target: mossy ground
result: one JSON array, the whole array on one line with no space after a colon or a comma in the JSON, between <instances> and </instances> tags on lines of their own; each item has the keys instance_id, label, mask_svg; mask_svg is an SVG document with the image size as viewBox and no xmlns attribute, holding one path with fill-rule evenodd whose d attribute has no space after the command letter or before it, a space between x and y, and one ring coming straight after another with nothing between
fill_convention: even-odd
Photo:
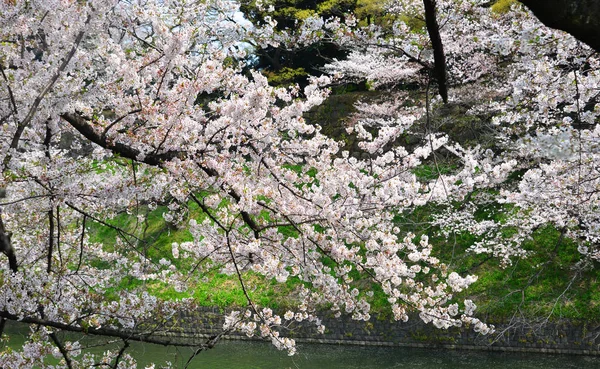
<instances>
[{"instance_id":1,"label":"mossy ground","mask_svg":"<svg viewBox=\"0 0 600 369\"><path fill-rule=\"evenodd\" d=\"M140 224L134 214L121 213L107 223L116 226L112 228L95 222L89 222L88 229L91 242L101 243L106 251L114 251L119 232L114 228L118 228L129 234L135 234L140 240L134 240L130 236L121 236L130 240L131 245L124 248L123 253L135 247L144 258L156 263L163 258L168 260L183 271L194 271L191 289L181 292L176 291L174 287L160 281L144 281L131 277L125 278L116 286L108 291L108 298L118 289L131 290L141 288L158 297L175 300L185 298L193 298L200 306L237 307L247 306L248 302L237 277L221 273L219 266L198 269L194 260L174 258L172 254L172 243L193 241L193 235L186 229L178 229L165 221L162 214L168 211L167 206L159 206L152 211L145 206L141 206L139 211L145 214L146 220ZM295 286L300 283L293 278L286 283L282 284L267 280L263 277L250 271L243 272L244 282L247 291L255 303L273 308L282 308L290 305L289 296L294 294ZM189 203L187 220L194 219L201 221L205 216L195 203ZM92 261L96 266L110 268L103 260Z\"/></svg>"}]
</instances>

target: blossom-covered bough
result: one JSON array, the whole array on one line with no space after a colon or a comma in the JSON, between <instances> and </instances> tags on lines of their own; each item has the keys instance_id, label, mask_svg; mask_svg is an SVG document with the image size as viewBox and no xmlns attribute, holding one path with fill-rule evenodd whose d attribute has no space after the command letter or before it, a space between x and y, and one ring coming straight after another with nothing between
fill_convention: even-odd
<instances>
[{"instance_id":1,"label":"blossom-covered bough","mask_svg":"<svg viewBox=\"0 0 600 369\"><path fill-rule=\"evenodd\" d=\"M447 238L453 233L467 232L478 239L471 247L471 252L491 254L505 266L530 253L522 247L539 228L551 226L560 232L559 244L547 246L556 251L564 237L576 241L582 259L572 266L575 278L598 261L598 142L597 109L599 73L597 52L565 33L544 27L527 9L516 3L510 8L493 10L489 3L478 1L437 1L438 21L447 62L450 104L468 106L467 115L484 116L490 123L487 129L494 134L494 144L467 145L439 135L446 158L452 156L452 164L461 163L451 174L440 174L431 188L431 200L440 199L446 202L447 210L437 213L433 222ZM355 47L348 43L352 51L348 60L336 61L325 68L342 79L356 80L366 79L377 89L414 81L427 87L436 78L432 71L434 62L424 27L400 23L385 38L379 29L371 31L376 36ZM356 106L371 116L354 123L352 129L367 133L366 126L379 129L378 147L382 147L382 133L393 141L410 127L405 124L372 118L373 104ZM423 13L423 5L416 1L397 1L388 10L418 16ZM582 19L578 25L565 24L566 29L575 26L590 32L593 27L585 23L582 8L569 2L566 11L572 19ZM491 205L504 209L502 220L484 219L476 216L477 209ZM428 116L424 139L433 134ZM548 21L558 27L561 16L557 15ZM535 10L547 5L543 2L527 1L536 5ZM426 71L419 74L414 73L415 69ZM414 119L414 110L408 115Z\"/></svg>"},{"instance_id":2,"label":"blossom-covered bough","mask_svg":"<svg viewBox=\"0 0 600 369\"><path fill-rule=\"evenodd\" d=\"M358 46L348 61L328 66L334 78L349 76L371 78L375 84L389 85L402 80L425 81L420 68L430 66L427 36L398 21L391 36L355 28L352 21L310 19L297 34L275 33L271 24L249 27L234 20L236 5L229 1L1 1L0 86L1 183L0 245L4 260L0 265L0 333L8 320L31 326L30 339L23 349L0 352L2 368L44 367L44 356L54 355L62 361L57 367L86 368L99 363L115 368L136 367L126 350L131 340L178 345L160 335L176 312L196 308L191 300L166 301L140 289L119 289L120 282L131 277L144 281L161 281L183 292L198 283L193 274L214 266L238 278L249 307L226 316L223 334L235 330L268 338L279 348L295 352L294 341L284 336L291 322L309 321L322 333L318 309L326 307L359 320L370 319L369 289L364 280L380 285L395 319L407 321L410 310L441 329L467 323L484 334L493 329L473 316L475 305L470 301L453 301L453 294L467 288L477 277L457 275L435 256L427 237L402 233L393 220L396 215L426 204L463 200L476 189L496 188L516 169L526 170L518 184L504 187L498 199L519 205L514 219L520 231L512 240L501 239L502 232L476 249L508 258L519 254L519 240L538 225L551 222L582 241L585 257L595 257L597 193L595 112L587 106L595 99L596 61L590 51L564 35L542 28L531 15L520 10L508 15L495 15L475 1L437 2L439 30L448 62L448 80L454 87L489 77L489 87L507 98L473 105L472 111L492 112L505 147L500 154L458 144L430 127L410 149L393 142L421 120L429 121L430 110L396 104L363 104L362 115L351 128L362 141L360 158L340 150L341 143L322 134L318 124L307 124L302 115L325 100L330 77L315 77L302 92L295 88L272 88L259 72L245 70L243 44L306 43L320 37L330 37L343 45ZM158 203L169 207L164 220L191 232L194 241L173 245L173 253L158 260L148 256L143 230L147 209ZM281 315L257 305L243 279L248 270L284 284L290 278L300 281L296 309ZM99 357L81 353L78 342L61 342L58 331L82 332L122 340L122 349ZM430 182L419 181L412 170L444 149L462 160L459 170ZM472 222L467 206L439 220L443 227L499 228L506 225ZM120 234L114 246L91 241L89 226L91 222L115 229ZM366 58L365 50L375 51L372 64L393 62L393 73L369 75L354 58ZM420 12L421 2L396 1L389 11ZM137 228L115 226L109 219L124 212L137 222ZM192 204L202 210L203 218L184 222L187 207ZM197 347L196 353L215 344L220 334ZM500 72L494 63L507 60L511 63Z\"/></svg>"}]
</instances>

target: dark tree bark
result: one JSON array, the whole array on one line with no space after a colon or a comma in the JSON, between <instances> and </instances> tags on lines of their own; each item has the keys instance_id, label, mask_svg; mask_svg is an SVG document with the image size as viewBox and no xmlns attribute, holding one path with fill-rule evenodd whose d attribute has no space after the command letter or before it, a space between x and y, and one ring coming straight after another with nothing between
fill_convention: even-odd
<instances>
[{"instance_id":1,"label":"dark tree bark","mask_svg":"<svg viewBox=\"0 0 600 369\"><path fill-rule=\"evenodd\" d=\"M9 263L9 267L11 271L16 273L18 270L18 266L16 256L13 248L11 242L11 233L7 232L2 221L1 214L0 210L0 252L4 254L8 259Z\"/></svg>"},{"instance_id":2,"label":"dark tree bark","mask_svg":"<svg viewBox=\"0 0 600 369\"><path fill-rule=\"evenodd\" d=\"M549 27L565 31L591 47L597 51L600 51L600 0L520 0L520 2L527 6L539 20Z\"/></svg>"},{"instance_id":3,"label":"dark tree bark","mask_svg":"<svg viewBox=\"0 0 600 369\"><path fill-rule=\"evenodd\" d=\"M436 15L436 0L423 0L425 9L425 19L428 32L432 45L434 57L434 65L433 74L438 84L438 88L440 95L446 104L448 101L448 96L447 77L445 56Z\"/></svg>"},{"instance_id":4,"label":"dark tree bark","mask_svg":"<svg viewBox=\"0 0 600 369\"><path fill-rule=\"evenodd\" d=\"M16 321L23 323L48 327L69 332L83 333L89 335L119 338L124 340L149 343L164 346L189 347L196 347L199 349L208 349L213 348L217 341L224 335L231 332L226 330L214 336L209 337L203 344L199 344L191 342L183 342L175 340L173 337L163 337L159 336L153 337L154 332L148 332L136 333L131 331L102 327L97 328L93 327L84 327L73 324L69 324L47 320L43 318L33 317L25 317L14 315L9 312L0 310L0 319Z\"/></svg>"}]
</instances>

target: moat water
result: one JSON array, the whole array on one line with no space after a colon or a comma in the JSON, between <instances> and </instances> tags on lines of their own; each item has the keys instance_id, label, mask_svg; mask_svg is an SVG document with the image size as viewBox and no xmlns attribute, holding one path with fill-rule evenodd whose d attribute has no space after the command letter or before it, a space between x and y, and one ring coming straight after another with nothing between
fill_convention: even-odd
<instances>
[{"instance_id":1,"label":"moat water","mask_svg":"<svg viewBox=\"0 0 600 369\"><path fill-rule=\"evenodd\" d=\"M190 362L189 369L321 369L394 369L398 368L439 369L504 369L508 368L523 369L563 369L600 368L600 357L521 353L509 353L478 351L362 346L311 344L298 344L298 353L291 357L266 342L246 341L221 341L212 349L201 353ZM156 369L161 368L167 361L172 363L174 368L184 368L193 350L145 344L132 343L129 353L138 360L140 369L151 363L156 363ZM11 337L9 346L17 350L26 340L25 331L8 327L6 333ZM94 337L83 337L81 341L82 345L96 345L102 341ZM108 349L119 350L117 345L90 348L88 352L100 353ZM0 351L7 348L0 343Z\"/></svg>"}]
</instances>

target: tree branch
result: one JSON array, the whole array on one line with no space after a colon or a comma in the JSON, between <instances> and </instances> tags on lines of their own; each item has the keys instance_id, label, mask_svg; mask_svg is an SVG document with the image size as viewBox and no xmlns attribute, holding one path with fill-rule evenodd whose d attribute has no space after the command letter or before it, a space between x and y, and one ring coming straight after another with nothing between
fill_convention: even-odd
<instances>
[{"instance_id":1,"label":"tree branch","mask_svg":"<svg viewBox=\"0 0 600 369\"><path fill-rule=\"evenodd\" d=\"M18 112L15 98L8 79L6 75L2 66L0 66L0 71L7 85L7 89L13 112L12 112L15 118L15 120L17 120Z\"/></svg>"},{"instance_id":2,"label":"tree branch","mask_svg":"<svg viewBox=\"0 0 600 369\"><path fill-rule=\"evenodd\" d=\"M2 220L2 213L0 208L0 252L4 253L7 257L9 261L9 267L11 271L16 273L18 270L18 266L16 256L14 252L14 248L12 247L11 238L11 233L6 231L4 224Z\"/></svg>"},{"instance_id":3,"label":"tree branch","mask_svg":"<svg viewBox=\"0 0 600 369\"><path fill-rule=\"evenodd\" d=\"M65 360L66 365L69 369L73 369L72 363L71 360L68 355L68 351L67 351L62 343L56 335L55 333L50 333L49 336L57 347Z\"/></svg>"},{"instance_id":4,"label":"tree branch","mask_svg":"<svg viewBox=\"0 0 600 369\"><path fill-rule=\"evenodd\" d=\"M17 149L20 138L23 132L33 119L40 104L48 92L50 92L59 78L61 74L66 68L74 55L79 45L83 38L85 31L81 30L77 35L70 51L65 57L55 73L40 94L35 99L26 116L18 125L10 146L11 149ZM10 153L4 158L3 167L7 167L12 157ZM86 25L90 22L91 17L89 15L84 25Z\"/></svg>"},{"instance_id":5,"label":"tree branch","mask_svg":"<svg viewBox=\"0 0 600 369\"><path fill-rule=\"evenodd\" d=\"M39 318L35 317L21 317L10 313L6 311L0 311L0 318L2 318L28 324L34 324L58 329L70 332L82 333L90 335L119 338L125 340L155 344L163 346L194 347L203 347L212 348L210 339L205 343L200 345L191 343L173 341L169 338L161 338L151 337L152 332L148 334L131 332L116 329L106 328L98 328L88 327L86 328ZM225 334L226 332L221 333Z\"/></svg>"},{"instance_id":6,"label":"tree branch","mask_svg":"<svg viewBox=\"0 0 600 369\"><path fill-rule=\"evenodd\" d=\"M120 361L127 348L130 346L129 341L125 340L123 340L124 343L122 348L120 350L115 360L115 363L113 367L115 369L117 369Z\"/></svg>"},{"instance_id":7,"label":"tree branch","mask_svg":"<svg viewBox=\"0 0 600 369\"><path fill-rule=\"evenodd\" d=\"M47 258L47 274L51 273L52 269L52 260L54 244L54 227L55 229L54 220L54 215L53 208L52 208L48 211L49 225L48 247Z\"/></svg>"},{"instance_id":8,"label":"tree branch","mask_svg":"<svg viewBox=\"0 0 600 369\"><path fill-rule=\"evenodd\" d=\"M163 153L151 153L145 154L139 150L118 142L109 142L104 135L95 131L90 121L78 114L69 113L61 114L61 118L66 121L86 138L92 142L102 147L120 155L122 157L127 158L154 166L159 166L163 163L171 160L175 158L183 159L186 155L186 151L170 151Z\"/></svg>"}]
</instances>

